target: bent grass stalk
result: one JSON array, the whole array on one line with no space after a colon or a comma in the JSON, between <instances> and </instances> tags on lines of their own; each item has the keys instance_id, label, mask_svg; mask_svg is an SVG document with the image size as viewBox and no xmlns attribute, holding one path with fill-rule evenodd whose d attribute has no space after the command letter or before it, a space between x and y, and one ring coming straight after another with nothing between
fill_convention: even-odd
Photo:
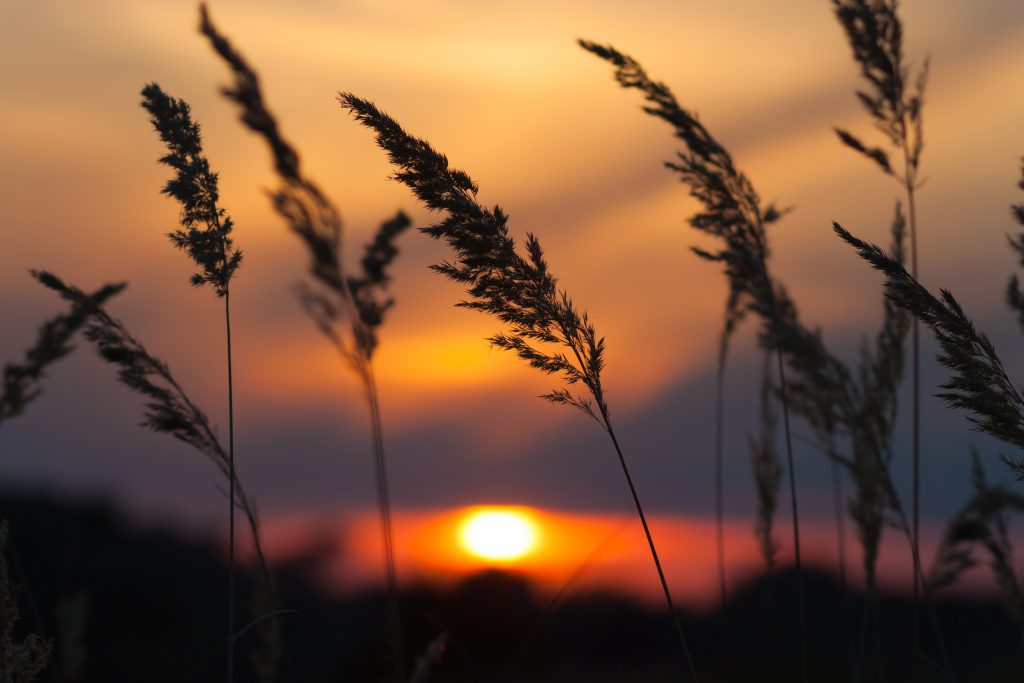
<instances>
[{"instance_id":1,"label":"bent grass stalk","mask_svg":"<svg viewBox=\"0 0 1024 683\"><path fill-rule=\"evenodd\" d=\"M854 57L868 86L867 91L857 91L857 97L874 122L875 126L902 155L903 173L894 170L885 151L877 147L870 147L849 132L839 128L834 129L842 143L871 160L886 174L895 178L904 190L909 214L911 253L911 273L916 280L919 276L918 261L917 217L915 193L922 183L918 180L923 142L922 114L924 93L928 74L928 60L923 66L912 89L907 86L908 70L904 62L902 46L902 25L897 12L899 0L833 0L834 11L848 38ZM912 531L915 552L919 554L920 488L920 371L919 325L915 317L912 332ZM915 650L920 650L920 602L921 578L916 570L913 582L913 633Z\"/></svg>"},{"instance_id":2,"label":"bent grass stalk","mask_svg":"<svg viewBox=\"0 0 1024 683\"><path fill-rule=\"evenodd\" d=\"M8 538L9 526L5 520L0 520L0 626L0 680L31 680L47 666L53 642L43 637L44 627L18 553L13 543ZM73 304L67 312L59 314L40 325L35 344L26 350L22 363L6 363L3 369L3 383L0 395L0 423L22 414L30 403L42 394L41 383L49 366L75 350L69 341L87 321L89 312ZM9 552L15 575L20 583L17 587L26 594L30 615L38 633L28 637L20 644L11 639L11 630L18 619L17 608L13 600L5 554ZM88 297L98 305L121 292L126 287L124 283L106 284ZM54 681L64 680L59 669L51 666L50 670Z\"/></svg>"},{"instance_id":3,"label":"bent grass stalk","mask_svg":"<svg viewBox=\"0 0 1024 683\"><path fill-rule=\"evenodd\" d=\"M874 568L887 509L897 516L896 524L909 538L916 573L920 576L920 559L890 474L892 428L897 404L896 394L903 367L903 345L909 324L896 309L886 304L885 319L874 353L865 348L856 376L826 348L819 333L801 324L794 301L768 271L766 224L784 214L773 206L762 207L750 181L735 168L731 157L692 114L682 109L666 85L651 80L638 62L612 48L580 40L581 47L616 65L616 78L623 87L641 89L648 103L644 111L669 123L686 146L676 162L665 163L691 187L691 194L704 204L706 210L690 219L694 227L724 240L724 248L714 253L695 248L697 255L724 264L731 292L740 291L742 299L737 305L760 316L763 324L760 340L763 347L777 352L784 420L790 407L805 417L822 439L823 450L850 473L858 489L850 507L862 543L869 591L874 592ZM896 257L901 259L905 222L898 206L892 229ZM854 448L854 458L843 457L833 446L836 434L848 435ZM797 376L795 382L787 388L782 357ZM794 474L790 466L791 500L795 510ZM794 541L800 538L794 526Z\"/></svg>"},{"instance_id":4,"label":"bent grass stalk","mask_svg":"<svg viewBox=\"0 0 1024 683\"><path fill-rule=\"evenodd\" d=\"M83 335L95 345L101 358L119 367L118 377L121 382L146 399L143 426L157 432L168 434L188 444L209 459L227 480L233 480L234 502L247 521L251 533L255 554L268 590L273 591L271 577L260 539L258 519L255 508L242 487L236 471L231 468L229 455L215 434L205 413L196 406L176 381L165 363L154 357L126 329L122 323L109 315L104 308L79 289L44 271L31 271L33 276L44 286L55 291L74 306L82 308L89 314Z\"/></svg>"},{"instance_id":5,"label":"bent grass stalk","mask_svg":"<svg viewBox=\"0 0 1024 683\"><path fill-rule=\"evenodd\" d=\"M342 262L342 221L336 207L301 170L298 154L280 133L277 122L264 103L257 74L211 22L205 5L200 5L200 30L234 75L234 84L221 92L241 108L241 121L266 141L273 156L275 169L281 184L270 196L275 209L307 247L311 256L310 281L301 284L298 291L301 302L317 326L361 380L370 414L378 505L380 515L392 645L396 678L405 681L406 667L395 563L390 501L379 400L372 359L377 343L376 331L394 300L381 298L389 280L385 270L397 253L393 240L411 224L402 212L384 223L367 249L362 277L348 277Z\"/></svg>"},{"instance_id":6,"label":"bent grass stalk","mask_svg":"<svg viewBox=\"0 0 1024 683\"><path fill-rule=\"evenodd\" d=\"M438 223L421 230L435 239L443 239L453 248L456 258L433 266L435 271L467 287L468 299L456 305L494 315L508 327L489 339L494 346L512 352L540 371L560 376L565 384L542 397L551 402L573 406L600 424L612 442L643 527L669 610L672 614L691 678L698 680L694 664L638 494L611 421L601 379L604 362L604 339L598 337L586 314L580 314L565 290L558 289L556 278L550 272L538 239L530 233L527 237L524 256L507 230L508 217L500 207L486 208L476 201L477 186L467 173L449 167L447 158L433 149L427 141L409 135L394 119L380 111L376 106L349 93L339 93L339 102L358 122L370 129L396 169L393 177L410 188L429 209L446 214ZM590 396L574 391L580 385L585 387Z\"/></svg>"},{"instance_id":7,"label":"bent grass stalk","mask_svg":"<svg viewBox=\"0 0 1024 683\"><path fill-rule=\"evenodd\" d=\"M235 475L233 375L230 309L230 281L242 260L242 252L234 248L231 235L233 221L219 205L218 174L212 171L203 151L199 124L192 120L189 105L183 100L170 97L154 82L142 89L142 107L148 112L154 129L168 148L168 153L159 160L176 171L176 175L165 183L162 193L181 203L180 227L168 234L172 244L185 252L202 270L193 274L190 281L196 288L211 284L217 297L224 300L226 347L228 412L229 523L227 677L229 683L234 680L235 596Z\"/></svg>"},{"instance_id":8,"label":"bent grass stalk","mask_svg":"<svg viewBox=\"0 0 1024 683\"><path fill-rule=\"evenodd\" d=\"M41 383L49 366L72 352L74 348L70 343L71 339L88 320L88 310L80 306L72 305L69 310L46 321L39 327L35 344L26 350L22 363L6 363L3 369L3 384L0 396L0 423L22 414L28 405L42 394ZM101 305L124 289L125 283L105 284L88 297L97 305Z\"/></svg>"},{"instance_id":9,"label":"bent grass stalk","mask_svg":"<svg viewBox=\"0 0 1024 683\"><path fill-rule=\"evenodd\" d=\"M759 306L765 318L765 335L772 340L768 345L776 349L786 446L792 517L795 561L797 576L802 680L807 679L807 635L795 471L792 451L787 384L781 346L779 312L776 289L767 271L768 250L765 226L783 214L773 206L763 207L750 181L735 168L731 157L695 117L681 108L671 91L663 84L651 80L639 63L610 46L579 40L581 47L616 66L615 78L623 88L639 88L649 104L643 111L664 120L674 128L676 137L683 141L686 151L678 153L678 161L665 163L690 187L692 195L704 204L705 211L689 220L693 227L724 240L726 248L715 254L694 248L698 256L725 264L730 286L730 294L727 321L731 310Z\"/></svg>"}]
</instances>

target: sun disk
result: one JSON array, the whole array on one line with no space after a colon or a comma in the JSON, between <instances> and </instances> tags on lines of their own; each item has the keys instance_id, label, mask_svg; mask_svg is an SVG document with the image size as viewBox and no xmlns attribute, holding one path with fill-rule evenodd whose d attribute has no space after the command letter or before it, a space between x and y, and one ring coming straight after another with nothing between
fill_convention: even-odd
<instances>
[{"instance_id":1,"label":"sun disk","mask_svg":"<svg viewBox=\"0 0 1024 683\"><path fill-rule=\"evenodd\" d=\"M490 561L514 561L528 554L535 548L537 541L537 527L529 515L518 510L488 508L475 511L468 515L460 528L459 537L462 545L471 554Z\"/></svg>"}]
</instances>

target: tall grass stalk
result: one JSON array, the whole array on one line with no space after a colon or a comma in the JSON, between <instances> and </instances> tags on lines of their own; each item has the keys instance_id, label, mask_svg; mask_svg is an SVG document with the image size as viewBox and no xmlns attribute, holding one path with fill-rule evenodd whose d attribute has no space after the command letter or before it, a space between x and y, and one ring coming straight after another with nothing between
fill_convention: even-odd
<instances>
[{"instance_id":1,"label":"tall grass stalk","mask_svg":"<svg viewBox=\"0 0 1024 683\"><path fill-rule=\"evenodd\" d=\"M574 406L601 425L612 442L642 525L667 603L671 612L691 677L697 681L696 671L642 505L609 415L601 374L604 363L604 339L598 337L586 314L580 314L565 290L560 290L547 265L540 243L533 234L527 236L524 256L507 230L507 216L500 207L486 208L476 200L477 186L466 172L450 168L446 157L433 149L425 140L408 135L395 120L369 102L348 93L340 93L339 102L360 123L373 131L377 142L396 169L394 178L408 187L429 209L444 212L444 217L432 226L422 229L428 236L446 241L454 250L456 259L433 266L435 271L467 287L468 299L457 305L491 314L509 326L489 339L493 345L512 352L540 371L560 376L565 384L542 397L550 402ZM581 384L590 396L574 391Z\"/></svg>"},{"instance_id":2,"label":"tall grass stalk","mask_svg":"<svg viewBox=\"0 0 1024 683\"><path fill-rule=\"evenodd\" d=\"M728 152L715 140L694 115L682 109L666 85L651 80L636 61L614 49L581 40L581 46L616 65L616 78L623 87L641 89L649 105L643 110L671 124L687 149L665 166L679 174L706 210L691 219L691 225L723 240L725 246L716 252L693 249L700 257L723 262L731 291L741 292L740 307L759 316L763 323L760 339L762 346L776 353L780 372L779 392L785 425L790 407L808 421L821 438L823 451L850 473L858 489L849 507L862 545L869 591L875 591L874 572L882 530L888 513L895 515L895 523L908 537L916 573L920 575L919 555L890 474L892 429L897 405L896 395L903 368L903 345L910 323L897 308L886 304L885 320L873 350L865 348L855 374L826 347L819 333L804 326L786 289L771 276L768 266L767 235L763 227L783 214L772 206L762 207L750 181L736 169ZM902 258L905 222L898 206L892 229L897 260ZM842 455L833 445L837 436L848 437L854 450L852 457ZM787 386L783 357L795 376L792 386ZM790 466L791 501L795 510L795 474ZM799 527L794 525L794 541L799 538Z\"/></svg>"},{"instance_id":3,"label":"tall grass stalk","mask_svg":"<svg viewBox=\"0 0 1024 683\"><path fill-rule=\"evenodd\" d=\"M395 565L390 500L379 399L372 358L378 342L376 331L394 300L382 297L388 281L386 268L397 253L394 239L411 224L402 212L383 224L367 250L362 277L349 277L342 262L342 220L335 206L301 170L298 154L280 133L277 122L264 103L257 74L212 23L205 6L200 5L200 31L232 71L234 83L221 92L241 108L241 122L265 140L271 151L280 186L270 194L273 206L308 249L311 257L310 280L299 287L300 299L313 320L360 379L369 410L374 453L375 477L380 517L395 676L404 682L406 676L406 662Z\"/></svg>"},{"instance_id":4,"label":"tall grass stalk","mask_svg":"<svg viewBox=\"0 0 1024 683\"><path fill-rule=\"evenodd\" d=\"M234 247L231 236L233 221L219 205L218 174L212 171L203 151L199 124L192 120L189 105L183 100L170 97L154 82L142 89L142 106L149 114L154 129L168 148L168 153L159 160L176 171L176 175L163 186L162 193L180 202L180 227L168 234L172 244L185 252L202 269L191 276L191 283L197 287L212 285L216 296L224 300L226 349L228 414L229 524L227 667L227 681L234 681L235 625L235 479L234 416L232 348L230 309L230 282L242 260L242 253Z\"/></svg>"},{"instance_id":5,"label":"tall grass stalk","mask_svg":"<svg viewBox=\"0 0 1024 683\"><path fill-rule=\"evenodd\" d=\"M773 353L765 352L760 389L759 434L749 437L751 460L758 502L758 512L754 530L760 552L765 564L766 575L770 578L774 575L780 545L774 535L774 521L778 500L778 491L781 479L782 469L777 449L777 415L774 408L775 388L772 379L772 369ZM769 580L766 585L764 608L764 630L763 639L765 678L771 680L771 658L773 635L773 582Z\"/></svg>"},{"instance_id":6,"label":"tall grass stalk","mask_svg":"<svg viewBox=\"0 0 1024 683\"><path fill-rule=\"evenodd\" d=\"M911 250L911 273L915 279L919 278L917 224L915 193L921 184L919 179L920 161L923 144L922 113L924 92L928 73L928 63L926 59L913 87L908 86L908 70L904 62L902 46L902 27L898 14L898 0L833 0L834 11L848 38L854 57L868 86L866 90L858 91L857 96L879 130L902 156L902 173L894 169L885 151L877 147L870 147L844 129L835 129L842 143L871 160L885 173L895 178L904 189L909 218ZM912 330L912 529L915 552L919 554L920 498L920 369L919 326L915 317ZM913 629L915 650L920 650L920 601L921 579L916 571L913 581Z\"/></svg>"},{"instance_id":7,"label":"tall grass stalk","mask_svg":"<svg viewBox=\"0 0 1024 683\"><path fill-rule=\"evenodd\" d=\"M721 643L723 664L728 663L728 623L726 607L728 597L726 581L724 499L724 459L725 377L730 340L745 311L739 306L740 293L730 290L726 303L722 330L720 334L715 387L715 438L714 449L716 540L716 550L720 599Z\"/></svg>"},{"instance_id":8,"label":"tall grass stalk","mask_svg":"<svg viewBox=\"0 0 1024 683\"><path fill-rule=\"evenodd\" d=\"M842 483L842 471L840 465L832 458L830 465L832 481L837 554L840 588L842 595L842 614L845 654L847 667L852 659L852 636L850 630L850 597L847 579L847 571L845 525L846 512L843 504L844 498Z\"/></svg>"},{"instance_id":9,"label":"tall grass stalk","mask_svg":"<svg viewBox=\"0 0 1024 683\"><path fill-rule=\"evenodd\" d=\"M640 64L612 47L580 40L581 47L616 66L615 77L622 87L640 89L649 104L644 111L669 123L686 147L675 162L668 162L666 166L680 175L681 180L689 186L692 195L704 204L705 210L690 220L692 226L725 241L725 248L717 254L695 249L698 256L725 264L730 286L730 299L734 308L746 307L750 301L765 315L765 334L773 340L768 344L776 350L789 479L795 563L798 583L798 606L800 629L801 677L807 679L807 631L796 483L789 415L789 399L779 329L777 293L767 270L768 249L765 226L778 218L782 213L772 206L763 207L752 184L734 165L731 157L694 116L681 108L671 91L663 84L650 79Z\"/></svg>"}]
</instances>

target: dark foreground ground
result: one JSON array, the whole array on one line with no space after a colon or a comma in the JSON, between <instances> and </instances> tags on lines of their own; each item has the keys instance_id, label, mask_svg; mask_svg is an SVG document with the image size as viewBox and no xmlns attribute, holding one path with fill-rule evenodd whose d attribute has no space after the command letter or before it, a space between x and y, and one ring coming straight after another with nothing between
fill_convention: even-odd
<instances>
[{"instance_id":1,"label":"dark foreground ground","mask_svg":"<svg viewBox=\"0 0 1024 683\"><path fill-rule=\"evenodd\" d=\"M11 572L24 585L18 595L21 617L17 633L40 632L55 640L55 665L38 679L55 682L145 682L224 681L225 569L215 544L187 541L167 531L132 527L105 505L60 503L36 497L4 495L0 497L0 517L11 519L13 544L20 570ZM533 598L528 582L513 574L493 572L476 575L448 592L413 586L400 599L409 662L443 631L448 632L447 650L432 670L429 681L683 681L688 677L669 616L609 595L570 595L552 609ZM925 619L924 657L911 657L911 606L905 598L886 596L867 615L862 597L843 594L832 578L812 570L805 574L810 681L1023 681L1024 658L1019 631L997 604L948 600L937 602L934 612L954 676L945 668L930 614ZM239 642L237 682L392 681L385 602L380 594L342 600L321 593L311 579L328 548L274 569L282 605L304 614L281 617L280 639L257 626ZM683 616L701 682L799 681L799 645L792 574L760 579L735 593L725 612L700 619ZM259 676L260 659L284 645L275 678ZM238 611L247 615L253 604L252 579L242 578Z\"/></svg>"}]
</instances>

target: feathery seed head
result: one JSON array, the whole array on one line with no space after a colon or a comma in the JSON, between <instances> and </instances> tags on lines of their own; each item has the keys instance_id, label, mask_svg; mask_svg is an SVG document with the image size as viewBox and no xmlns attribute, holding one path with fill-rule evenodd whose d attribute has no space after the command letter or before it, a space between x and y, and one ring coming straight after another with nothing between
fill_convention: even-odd
<instances>
[{"instance_id":1,"label":"feathery seed head","mask_svg":"<svg viewBox=\"0 0 1024 683\"><path fill-rule=\"evenodd\" d=\"M499 348L509 350L542 372L560 375L566 385L585 384L603 417L608 413L600 380L604 345L585 315L579 314L565 291L558 289L557 281L549 271L539 240L529 233L523 254L508 233L508 218L500 207L486 208L476 201L477 186L467 173L449 167L448 159L423 140L409 134L393 119L370 102L348 93L340 93L339 102L359 123L371 129L396 170L393 177L411 189L428 208L446 213L442 219L421 231L450 245L456 258L433 266L434 270L465 286L470 298L458 305L491 314L508 325L508 330L494 335L489 341ZM573 405L598 420L590 401L562 387L542 397L552 402ZM563 351L550 350L546 345L561 346Z\"/></svg>"},{"instance_id":2,"label":"feathery seed head","mask_svg":"<svg viewBox=\"0 0 1024 683\"><path fill-rule=\"evenodd\" d=\"M150 114L151 123L169 150L159 161L177 172L165 185L162 192L181 203L180 228L169 233L172 243L187 254L203 270L190 277L194 286L211 285L219 297L227 294L229 283L242 260L242 253L235 249L230 235L233 227L232 220L219 205L218 175L212 171L202 149L200 127L192 120L189 105L183 100L170 97L154 82L142 89L142 105Z\"/></svg>"}]
</instances>

